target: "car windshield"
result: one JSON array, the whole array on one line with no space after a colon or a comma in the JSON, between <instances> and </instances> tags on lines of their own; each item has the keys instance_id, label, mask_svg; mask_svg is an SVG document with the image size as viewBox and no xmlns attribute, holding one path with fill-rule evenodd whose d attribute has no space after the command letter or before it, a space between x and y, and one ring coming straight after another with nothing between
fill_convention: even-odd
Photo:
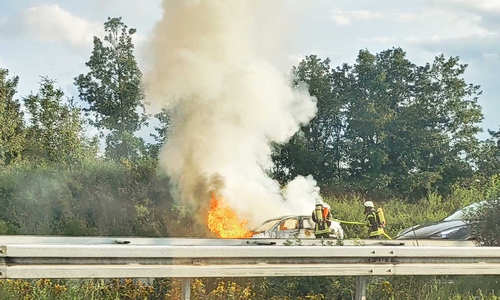
<instances>
[{"instance_id":1,"label":"car windshield","mask_svg":"<svg viewBox=\"0 0 500 300\"><path fill-rule=\"evenodd\" d=\"M477 209L481 204L485 202L486 201L482 201L480 202L474 203L467 206L455 212L449 216L442 220L445 221L450 221L463 220L464 216L464 213L468 212L466 211Z\"/></svg>"},{"instance_id":2,"label":"car windshield","mask_svg":"<svg viewBox=\"0 0 500 300\"><path fill-rule=\"evenodd\" d=\"M265 222L261 225L253 230L255 232L259 232L266 231L272 228L280 219L272 219L274 220L269 220Z\"/></svg>"}]
</instances>

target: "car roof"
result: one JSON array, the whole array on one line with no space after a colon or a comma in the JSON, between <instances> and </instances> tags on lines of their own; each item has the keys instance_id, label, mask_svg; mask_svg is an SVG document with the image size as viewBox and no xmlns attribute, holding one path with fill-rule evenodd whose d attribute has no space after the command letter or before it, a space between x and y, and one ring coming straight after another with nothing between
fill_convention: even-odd
<instances>
[{"instance_id":1,"label":"car roof","mask_svg":"<svg viewBox=\"0 0 500 300\"><path fill-rule=\"evenodd\" d=\"M274 218L269 219L263 222L264 223L268 222L273 221L281 220L291 218L309 218L312 216L306 215L284 215L286 216L282 216Z\"/></svg>"}]
</instances>

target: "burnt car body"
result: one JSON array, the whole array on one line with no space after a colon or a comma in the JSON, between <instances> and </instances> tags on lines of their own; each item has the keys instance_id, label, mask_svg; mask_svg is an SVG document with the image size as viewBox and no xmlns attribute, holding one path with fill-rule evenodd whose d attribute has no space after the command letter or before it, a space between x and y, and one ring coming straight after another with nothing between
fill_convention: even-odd
<instances>
[{"instance_id":1,"label":"burnt car body","mask_svg":"<svg viewBox=\"0 0 500 300\"><path fill-rule=\"evenodd\" d=\"M398 233L395 239L436 239L459 240L469 240L474 238L471 234L464 220L464 215L467 211L477 209L484 201L476 202L457 211L440 221L436 222L421 224L407 228Z\"/></svg>"},{"instance_id":2,"label":"burnt car body","mask_svg":"<svg viewBox=\"0 0 500 300\"><path fill-rule=\"evenodd\" d=\"M303 215L290 215L269 219L251 231L254 233L253 238L297 238L301 239L306 238L315 238L314 232L315 226L311 216ZM342 239L344 234L343 230L339 222L332 221L330 228L332 229L331 237Z\"/></svg>"}]
</instances>

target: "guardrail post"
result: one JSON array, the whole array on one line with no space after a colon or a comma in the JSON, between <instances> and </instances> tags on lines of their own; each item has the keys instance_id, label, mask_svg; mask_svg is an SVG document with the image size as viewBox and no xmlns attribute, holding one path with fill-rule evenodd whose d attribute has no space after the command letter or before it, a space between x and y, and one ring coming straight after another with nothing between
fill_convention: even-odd
<instances>
[{"instance_id":1,"label":"guardrail post","mask_svg":"<svg viewBox=\"0 0 500 300\"><path fill-rule=\"evenodd\" d=\"M6 263L4 258L0 258L0 279L6 278L7 274L6 276Z\"/></svg>"},{"instance_id":2,"label":"guardrail post","mask_svg":"<svg viewBox=\"0 0 500 300\"><path fill-rule=\"evenodd\" d=\"M0 246L0 279L2 278L6 278L6 262L4 257L6 256L6 246L2 246L4 245Z\"/></svg>"},{"instance_id":3,"label":"guardrail post","mask_svg":"<svg viewBox=\"0 0 500 300\"><path fill-rule=\"evenodd\" d=\"M191 278L182 278L182 283L181 296L181 300L190 300L190 288Z\"/></svg>"},{"instance_id":4,"label":"guardrail post","mask_svg":"<svg viewBox=\"0 0 500 300\"><path fill-rule=\"evenodd\" d=\"M367 282L366 277L362 276L360 276L356 278L356 292L355 299L358 300L366 300L366 290Z\"/></svg>"}]
</instances>

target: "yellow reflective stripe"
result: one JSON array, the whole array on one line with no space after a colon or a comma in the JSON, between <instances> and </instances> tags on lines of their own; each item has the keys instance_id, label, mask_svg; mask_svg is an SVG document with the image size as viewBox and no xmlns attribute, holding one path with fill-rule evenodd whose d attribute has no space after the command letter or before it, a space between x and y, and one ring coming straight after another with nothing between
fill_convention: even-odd
<instances>
[{"instance_id":1,"label":"yellow reflective stripe","mask_svg":"<svg viewBox=\"0 0 500 300\"><path fill-rule=\"evenodd\" d=\"M379 229L375 231L371 231L369 235L370 236L375 236L384 234L384 230L381 228L379 228Z\"/></svg>"}]
</instances>

